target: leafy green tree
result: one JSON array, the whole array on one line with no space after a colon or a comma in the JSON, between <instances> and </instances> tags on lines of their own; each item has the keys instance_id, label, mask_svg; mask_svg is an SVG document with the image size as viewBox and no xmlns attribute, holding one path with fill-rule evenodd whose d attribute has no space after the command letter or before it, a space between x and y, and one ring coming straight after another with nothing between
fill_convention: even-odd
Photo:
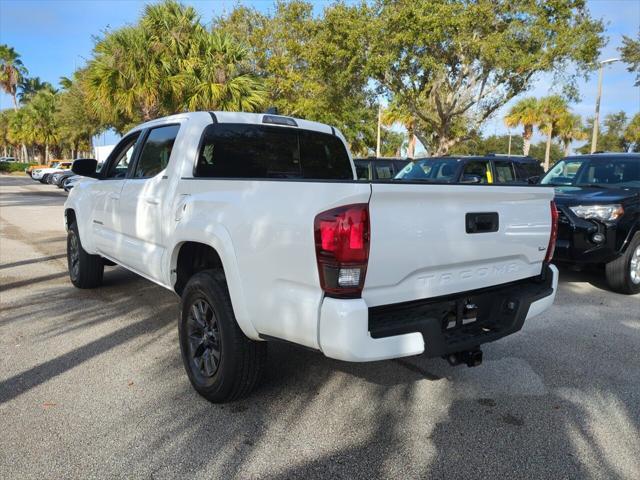
<instances>
[{"instance_id":1,"label":"leafy green tree","mask_svg":"<svg viewBox=\"0 0 640 480\"><path fill-rule=\"evenodd\" d=\"M0 111L0 146L3 150L3 156L9 156L10 152L14 155L16 150L15 147L16 146L9 137L10 133L10 122L12 115L14 115L15 111L9 109Z\"/></svg>"},{"instance_id":2,"label":"leafy green tree","mask_svg":"<svg viewBox=\"0 0 640 480\"><path fill-rule=\"evenodd\" d=\"M382 112L382 122L387 126L391 126L394 124L398 124L407 130L407 158L415 158L416 136L415 137L416 119L414 115L406 109L406 107L393 102Z\"/></svg>"},{"instance_id":3,"label":"leafy green tree","mask_svg":"<svg viewBox=\"0 0 640 480\"><path fill-rule=\"evenodd\" d=\"M521 100L510 109L505 118L505 124L510 128L515 128L519 126L523 126L523 134L522 132L523 144L522 151L525 156L529 154L531 141L534 131L534 127L540 123L539 107L537 98L529 97Z\"/></svg>"},{"instance_id":4,"label":"leafy green tree","mask_svg":"<svg viewBox=\"0 0 640 480\"><path fill-rule=\"evenodd\" d=\"M360 32L353 27L360 22L360 10L337 3L325 9L322 16L314 16L311 3L301 1L277 2L274 13L267 15L246 7L236 7L227 15L214 20L213 30L224 32L249 48L249 61L259 76L264 79L268 94L268 104L277 108L281 114L301 117L337 126L346 137L352 151L360 155L365 155L375 142L377 107L375 97L368 84Z\"/></svg>"},{"instance_id":5,"label":"leafy green tree","mask_svg":"<svg viewBox=\"0 0 640 480\"><path fill-rule=\"evenodd\" d=\"M636 113L627 126L625 130L624 136L625 140L631 147L633 152L640 152L640 113Z\"/></svg>"},{"instance_id":6,"label":"leafy green tree","mask_svg":"<svg viewBox=\"0 0 640 480\"><path fill-rule=\"evenodd\" d=\"M627 114L623 111L615 113L608 114L599 128L599 135L597 144L599 151L610 152L627 152L631 144L625 139L625 133L628 122ZM591 117L586 120L585 132L590 137L593 130L593 125L594 119ZM590 153L591 144L588 143L578 149L579 153L586 154Z\"/></svg>"},{"instance_id":7,"label":"leafy green tree","mask_svg":"<svg viewBox=\"0 0 640 480\"><path fill-rule=\"evenodd\" d=\"M55 114L55 120L58 125L59 131L60 144L69 150L70 157L75 158L79 155L79 151L91 151L92 139L101 130L98 118L93 113L88 104L86 92L84 90L85 85L82 81L83 69L75 72L74 79L64 78L60 82L64 90L57 95L57 106Z\"/></svg>"},{"instance_id":8,"label":"leafy green tree","mask_svg":"<svg viewBox=\"0 0 640 480\"><path fill-rule=\"evenodd\" d=\"M401 157L401 153L404 142L404 136L402 133L389 129L384 128L381 132L381 155L384 157Z\"/></svg>"},{"instance_id":9,"label":"leafy green tree","mask_svg":"<svg viewBox=\"0 0 640 480\"><path fill-rule=\"evenodd\" d=\"M542 141L531 145L529 156L530 156L540 161L540 162L544 167L543 161L545 157L547 150L547 141ZM563 151L557 143L553 142L549 149L549 161L550 165L554 164L561 159L564 155Z\"/></svg>"},{"instance_id":10,"label":"leafy green tree","mask_svg":"<svg viewBox=\"0 0 640 480\"><path fill-rule=\"evenodd\" d=\"M384 92L402 102L421 120L418 139L430 136L435 139L435 154L444 154L455 144L469 137L490 116L512 98L528 89L535 75L542 72L554 72L563 83L573 84L577 75L592 69L604 40L602 23L591 18L584 0L544 2L540 1L501 1L479 0L456 2L437 0L377 0L373 5L352 7L364 12L358 25L352 27L362 32L362 44L367 51L368 70ZM457 121L464 118L467 128L461 130Z\"/></svg>"},{"instance_id":11,"label":"leafy green tree","mask_svg":"<svg viewBox=\"0 0 640 480\"><path fill-rule=\"evenodd\" d=\"M638 35L637 41L631 38L623 35L623 45L619 49L623 60L628 66L627 68L629 72L636 72L637 76L636 77L635 86L640 86L640 29Z\"/></svg>"}]
</instances>

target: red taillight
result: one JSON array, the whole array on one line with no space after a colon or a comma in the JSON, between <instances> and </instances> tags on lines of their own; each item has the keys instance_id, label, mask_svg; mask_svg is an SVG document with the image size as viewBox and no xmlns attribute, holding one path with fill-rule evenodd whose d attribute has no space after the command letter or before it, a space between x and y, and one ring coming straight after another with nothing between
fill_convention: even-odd
<instances>
[{"instance_id":1,"label":"red taillight","mask_svg":"<svg viewBox=\"0 0 640 480\"><path fill-rule=\"evenodd\" d=\"M558 220L559 214L555 202L551 201L550 205L551 211L551 230L549 242L545 259L546 264L547 263L551 262L555 250L557 238L558 230Z\"/></svg>"},{"instance_id":2,"label":"red taillight","mask_svg":"<svg viewBox=\"0 0 640 480\"><path fill-rule=\"evenodd\" d=\"M314 222L316 253L321 287L328 296L352 298L360 296L363 287L368 262L370 229L368 204L354 204L333 209L323 212L317 215Z\"/></svg>"}]
</instances>

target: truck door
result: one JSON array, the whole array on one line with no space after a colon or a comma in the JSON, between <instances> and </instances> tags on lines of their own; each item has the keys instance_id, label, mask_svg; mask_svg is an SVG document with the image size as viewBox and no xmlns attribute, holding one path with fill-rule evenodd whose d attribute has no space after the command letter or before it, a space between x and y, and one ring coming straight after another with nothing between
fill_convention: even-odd
<instances>
[{"instance_id":1,"label":"truck door","mask_svg":"<svg viewBox=\"0 0 640 480\"><path fill-rule=\"evenodd\" d=\"M119 213L123 240L120 260L129 267L160 282L162 276L161 267L165 246L162 226L167 222L162 213L165 208L165 197L168 181L164 173L169 162L180 124L172 124L149 129L141 142L140 152L132 172L124 183L120 198Z\"/></svg>"},{"instance_id":2,"label":"truck door","mask_svg":"<svg viewBox=\"0 0 640 480\"><path fill-rule=\"evenodd\" d=\"M132 166L137 144L140 137L140 132L136 132L121 140L109 157L106 162L105 171L101 178L92 188L92 192L95 196L93 213L90 226L93 230L96 248L101 253L120 262L123 243L120 233L120 221L118 213L121 192L127 175Z\"/></svg>"}]
</instances>

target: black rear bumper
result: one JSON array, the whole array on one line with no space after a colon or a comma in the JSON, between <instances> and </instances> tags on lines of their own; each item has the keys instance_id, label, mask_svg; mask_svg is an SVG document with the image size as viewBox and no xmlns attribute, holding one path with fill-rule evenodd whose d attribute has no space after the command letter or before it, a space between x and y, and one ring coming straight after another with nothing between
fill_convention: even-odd
<instances>
[{"instance_id":1,"label":"black rear bumper","mask_svg":"<svg viewBox=\"0 0 640 480\"><path fill-rule=\"evenodd\" d=\"M369 308L369 332L373 338L383 338L407 333L418 332L422 333L425 343L425 355L429 357L437 357L452 353L469 350L519 331L522 327L532 303L553 294L553 272L547 266L543 275L515 282L438 298ZM472 304L474 309L464 308Z\"/></svg>"}]
</instances>

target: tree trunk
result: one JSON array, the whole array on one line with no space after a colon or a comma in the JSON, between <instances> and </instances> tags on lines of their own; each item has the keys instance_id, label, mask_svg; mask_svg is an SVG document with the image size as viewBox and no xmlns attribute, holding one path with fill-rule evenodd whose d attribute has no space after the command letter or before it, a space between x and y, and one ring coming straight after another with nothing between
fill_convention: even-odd
<instances>
[{"instance_id":1,"label":"tree trunk","mask_svg":"<svg viewBox=\"0 0 640 480\"><path fill-rule=\"evenodd\" d=\"M416 137L413 129L408 129L408 140L407 153L407 157L413 159L415 155Z\"/></svg>"},{"instance_id":2,"label":"tree trunk","mask_svg":"<svg viewBox=\"0 0 640 480\"><path fill-rule=\"evenodd\" d=\"M570 148L571 142L566 140L562 143L564 143L564 157L565 157L569 156L570 150Z\"/></svg>"},{"instance_id":3,"label":"tree trunk","mask_svg":"<svg viewBox=\"0 0 640 480\"><path fill-rule=\"evenodd\" d=\"M533 134L533 126L531 125L526 125L524 126L523 137L523 154L524 156L528 156L530 150L532 134Z\"/></svg>"},{"instance_id":4,"label":"tree trunk","mask_svg":"<svg viewBox=\"0 0 640 480\"><path fill-rule=\"evenodd\" d=\"M48 164L49 160L49 145L47 142L45 145L45 163Z\"/></svg>"},{"instance_id":5,"label":"tree trunk","mask_svg":"<svg viewBox=\"0 0 640 480\"><path fill-rule=\"evenodd\" d=\"M547 137L545 155L545 160L544 167L545 171L549 171L550 161L551 144L552 140L552 128L551 124L548 128L547 133Z\"/></svg>"},{"instance_id":6,"label":"tree trunk","mask_svg":"<svg viewBox=\"0 0 640 480\"><path fill-rule=\"evenodd\" d=\"M439 137L437 149L434 156L442 156L447 155L449 151L452 147L458 143L459 139L455 138L448 138L445 136L441 136L443 137Z\"/></svg>"}]
</instances>

